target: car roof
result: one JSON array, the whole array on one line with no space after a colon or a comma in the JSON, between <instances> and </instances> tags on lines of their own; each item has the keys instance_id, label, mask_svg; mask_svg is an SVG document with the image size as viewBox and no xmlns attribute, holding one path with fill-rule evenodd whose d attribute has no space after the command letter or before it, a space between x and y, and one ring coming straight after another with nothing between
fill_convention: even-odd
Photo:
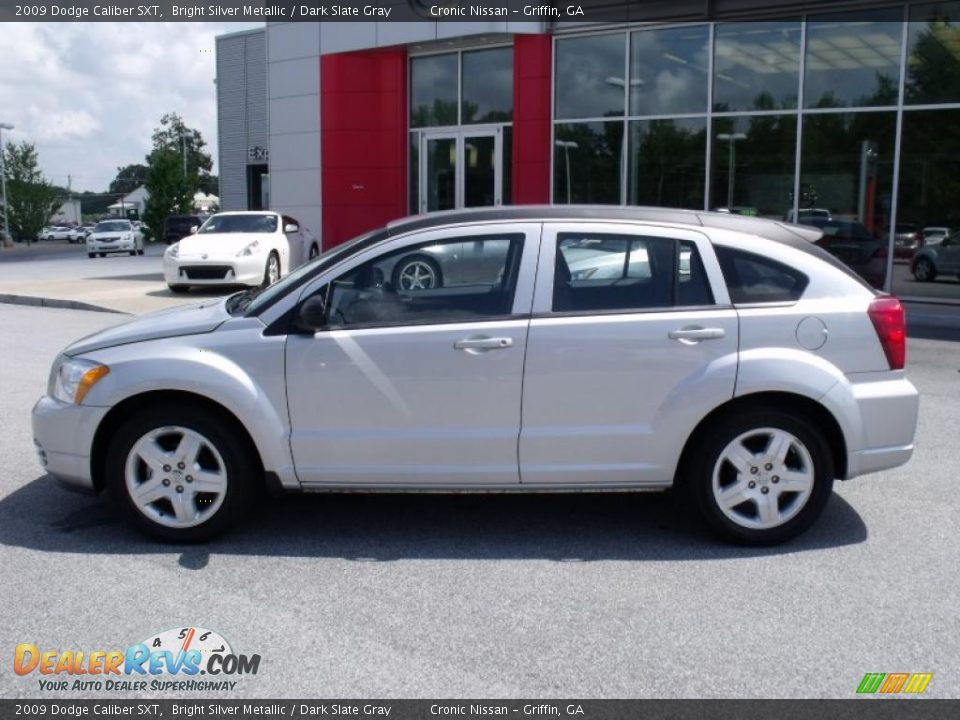
<instances>
[{"instance_id":1,"label":"car roof","mask_svg":"<svg viewBox=\"0 0 960 720\"><path fill-rule=\"evenodd\" d=\"M724 213L655 207L586 205L526 205L436 212L404 218L388 223L386 227L387 235L391 237L408 232L468 223L520 221L548 222L553 221L588 221L592 220L683 224L737 231L789 244L799 241L811 244L823 236L817 228L786 223L781 221Z\"/></svg>"}]
</instances>

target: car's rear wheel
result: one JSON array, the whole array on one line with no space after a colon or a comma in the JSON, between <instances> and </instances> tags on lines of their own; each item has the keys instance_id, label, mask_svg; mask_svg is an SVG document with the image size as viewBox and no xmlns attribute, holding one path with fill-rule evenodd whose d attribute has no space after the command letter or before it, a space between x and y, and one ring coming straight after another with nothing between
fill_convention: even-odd
<instances>
[{"instance_id":1,"label":"car's rear wheel","mask_svg":"<svg viewBox=\"0 0 960 720\"><path fill-rule=\"evenodd\" d=\"M185 285L169 285L168 283L168 287L171 292L178 293L183 293L188 292L189 286Z\"/></svg>"},{"instance_id":2,"label":"car's rear wheel","mask_svg":"<svg viewBox=\"0 0 960 720\"><path fill-rule=\"evenodd\" d=\"M92 259L95 258L96 253L86 253L88 254L88 258Z\"/></svg>"},{"instance_id":3,"label":"car's rear wheel","mask_svg":"<svg viewBox=\"0 0 960 720\"><path fill-rule=\"evenodd\" d=\"M714 531L734 542L751 545L770 545L785 541L805 531L821 514L831 494L834 477L833 458L826 439L816 425L803 417L776 410L750 410L727 415L708 429L694 453L689 477L701 514Z\"/></svg>"},{"instance_id":4,"label":"car's rear wheel","mask_svg":"<svg viewBox=\"0 0 960 720\"><path fill-rule=\"evenodd\" d=\"M104 258L106 257L107 253L103 252L100 252L99 255L99 257Z\"/></svg>"},{"instance_id":5,"label":"car's rear wheel","mask_svg":"<svg viewBox=\"0 0 960 720\"><path fill-rule=\"evenodd\" d=\"M936 270L932 262L926 258L920 258L914 263L913 272L915 279L920 282L926 282L933 281L936 277Z\"/></svg>"},{"instance_id":6,"label":"car's rear wheel","mask_svg":"<svg viewBox=\"0 0 960 720\"><path fill-rule=\"evenodd\" d=\"M129 255L132 256L136 256L137 254L137 253L136 249L129 251Z\"/></svg>"},{"instance_id":7,"label":"car's rear wheel","mask_svg":"<svg viewBox=\"0 0 960 720\"><path fill-rule=\"evenodd\" d=\"M203 408L162 405L143 409L123 424L112 440L107 453L107 479L127 518L138 529L156 538L176 542L193 542L207 540L223 532L240 519L254 497L256 458L234 430L217 415Z\"/></svg>"},{"instance_id":8,"label":"car's rear wheel","mask_svg":"<svg viewBox=\"0 0 960 720\"><path fill-rule=\"evenodd\" d=\"M312 260L316 258L319 254L319 247L315 244L311 244L308 255L308 260Z\"/></svg>"},{"instance_id":9,"label":"car's rear wheel","mask_svg":"<svg viewBox=\"0 0 960 720\"><path fill-rule=\"evenodd\" d=\"M280 262L279 258L275 252L271 252L267 260L265 268L263 281L262 283L265 288L277 282L280 278Z\"/></svg>"}]
</instances>

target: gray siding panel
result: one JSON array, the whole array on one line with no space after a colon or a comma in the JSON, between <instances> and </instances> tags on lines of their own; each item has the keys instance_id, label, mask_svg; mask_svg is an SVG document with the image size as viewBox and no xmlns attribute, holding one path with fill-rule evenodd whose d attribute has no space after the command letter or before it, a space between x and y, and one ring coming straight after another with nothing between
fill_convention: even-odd
<instances>
[{"instance_id":1,"label":"gray siding panel","mask_svg":"<svg viewBox=\"0 0 960 720\"><path fill-rule=\"evenodd\" d=\"M239 33L217 38L217 74L219 171L221 208L225 210L248 210L247 173L248 159L248 148L256 146L267 148L268 144L267 111L266 50L265 30L255 30L248 33Z\"/></svg>"}]
</instances>

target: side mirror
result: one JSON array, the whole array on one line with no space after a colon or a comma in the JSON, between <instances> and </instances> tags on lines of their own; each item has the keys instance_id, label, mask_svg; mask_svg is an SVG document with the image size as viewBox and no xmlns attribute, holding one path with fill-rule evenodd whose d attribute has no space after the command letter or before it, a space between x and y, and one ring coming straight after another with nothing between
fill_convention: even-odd
<instances>
[{"instance_id":1,"label":"side mirror","mask_svg":"<svg viewBox=\"0 0 960 720\"><path fill-rule=\"evenodd\" d=\"M313 295L304 302L298 309L295 317L294 324L298 329L311 332L315 332L322 329L326 326L326 311L325 302L322 296L318 295Z\"/></svg>"},{"instance_id":2,"label":"side mirror","mask_svg":"<svg viewBox=\"0 0 960 720\"><path fill-rule=\"evenodd\" d=\"M190 227L190 232L191 234L195 234L198 232L199 228L199 227L194 225Z\"/></svg>"},{"instance_id":3,"label":"side mirror","mask_svg":"<svg viewBox=\"0 0 960 720\"><path fill-rule=\"evenodd\" d=\"M299 232L299 225L293 223L289 223L284 226L284 233L294 233Z\"/></svg>"}]
</instances>

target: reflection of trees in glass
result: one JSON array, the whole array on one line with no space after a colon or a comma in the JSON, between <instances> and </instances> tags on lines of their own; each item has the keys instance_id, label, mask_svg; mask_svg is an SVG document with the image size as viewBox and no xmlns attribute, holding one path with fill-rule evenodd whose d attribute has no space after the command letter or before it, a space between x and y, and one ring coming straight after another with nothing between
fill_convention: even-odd
<instances>
[{"instance_id":1,"label":"reflection of trees in glass","mask_svg":"<svg viewBox=\"0 0 960 720\"><path fill-rule=\"evenodd\" d=\"M897 78L883 73L877 72L875 76L874 88L871 94L859 97L850 103L837 99L835 91L831 90L825 92L816 100L808 99L806 105L815 108L843 108L851 106L858 107L888 106L897 104L898 94Z\"/></svg>"},{"instance_id":2,"label":"reflection of trees in glass","mask_svg":"<svg viewBox=\"0 0 960 720\"><path fill-rule=\"evenodd\" d=\"M896 118L893 112L837 113L808 116L804 119L801 173L801 184L814 186L817 190L816 207L828 208L834 216L859 219L867 227L878 231L889 224L890 197L892 180L893 146ZM805 201L801 195L800 207L811 207Z\"/></svg>"},{"instance_id":3,"label":"reflection of trees in glass","mask_svg":"<svg viewBox=\"0 0 960 720\"><path fill-rule=\"evenodd\" d=\"M570 161L570 198L573 203L593 203L620 204L620 174L623 137L623 122L595 122L557 125L555 135L558 142L572 143L576 146L555 147L554 176L554 202L565 203L567 198L566 152Z\"/></svg>"},{"instance_id":4,"label":"reflection of trees in glass","mask_svg":"<svg viewBox=\"0 0 960 720\"><path fill-rule=\"evenodd\" d=\"M796 139L796 115L776 115L738 118L716 118L713 127L713 162L711 200L711 207L726 206L730 179L730 142L717 139L716 135L742 133L748 137L736 143L733 176L735 206L757 208L759 215L782 218L789 205L793 185Z\"/></svg>"},{"instance_id":5,"label":"reflection of trees in glass","mask_svg":"<svg viewBox=\"0 0 960 720\"><path fill-rule=\"evenodd\" d=\"M446 101L439 99L435 99L432 106L420 105L412 109L411 116L411 127L423 127L457 125L457 101Z\"/></svg>"},{"instance_id":6,"label":"reflection of trees in glass","mask_svg":"<svg viewBox=\"0 0 960 720\"><path fill-rule=\"evenodd\" d=\"M911 46L908 63L905 93L907 103L930 103L960 100L960 61L952 48L960 48L960 28L951 24L946 16L941 15L930 19L923 30L916 31L915 27L921 23L911 23L911 30L916 33L911 39Z\"/></svg>"},{"instance_id":7,"label":"reflection of trees in glass","mask_svg":"<svg viewBox=\"0 0 960 720\"><path fill-rule=\"evenodd\" d=\"M493 123L510 122L512 118L512 112L508 111L491 109L482 115L479 114L479 104L465 100L462 103L462 124L487 123Z\"/></svg>"},{"instance_id":8,"label":"reflection of trees in glass","mask_svg":"<svg viewBox=\"0 0 960 720\"><path fill-rule=\"evenodd\" d=\"M960 112L953 110L936 111L907 111L904 116L901 158L898 220L928 225L960 225L960 123Z\"/></svg>"},{"instance_id":9,"label":"reflection of trees in glass","mask_svg":"<svg viewBox=\"0 0 960 720\"><path fill-rule=\"evenodd\" d=\"M703 209L706 136L705 121L688 122L686 127L670 120L631 123L632 135L630 174L630 204ZM694 129L689 125L698 125L699 129Z\"/></svg>"}]
</instances>

